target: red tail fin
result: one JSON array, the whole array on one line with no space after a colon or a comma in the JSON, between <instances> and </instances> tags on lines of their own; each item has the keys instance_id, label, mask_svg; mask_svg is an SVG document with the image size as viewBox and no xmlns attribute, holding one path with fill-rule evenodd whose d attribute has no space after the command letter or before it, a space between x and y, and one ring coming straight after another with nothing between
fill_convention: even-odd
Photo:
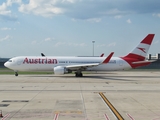
<instances>
[{"instance_id":1,"label":"red tail fin","mask_svg":"<svg viewBox=\"0 0 160 120\"><path fill-rule=\"evenodd\" d=\"M141 60L145 60L145 58L149 49L153 39L154 35L155 34L148 34L134 49L127 55L122 58L129 58L136 59L140 61Z\"/></svg>"},{"instance_id":2,"label":"red tail fin","mask_svg":"<svg viewBox=\"0 0 160 120\"><path fill-rule=\"evenodd\" d=\"M133 64L133 62L142 61L144 61L146 56L151 44L154 37L154 34L148 34L134 49L127 55L123 57L120 57L130 64L133 68L141 66L147 65L150 63L143 63L137 64Z\"/></svg>"}]
</instances>

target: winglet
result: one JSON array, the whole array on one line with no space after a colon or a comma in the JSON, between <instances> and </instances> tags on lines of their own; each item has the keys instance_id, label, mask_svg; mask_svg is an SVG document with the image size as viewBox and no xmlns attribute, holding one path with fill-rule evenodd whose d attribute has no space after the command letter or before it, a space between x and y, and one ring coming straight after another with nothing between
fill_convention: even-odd
<instances>
[{"instance_id":1,"label":"winglet","mask_svg":"<svg viewBox=\"0 0 160 120\"><path fill-rule=\"evenodd\" d=\"M102 62L102 64L107 63L109 62L114 53L115 52L111 52L109 56Z\"/></svg>"}]
</instances>

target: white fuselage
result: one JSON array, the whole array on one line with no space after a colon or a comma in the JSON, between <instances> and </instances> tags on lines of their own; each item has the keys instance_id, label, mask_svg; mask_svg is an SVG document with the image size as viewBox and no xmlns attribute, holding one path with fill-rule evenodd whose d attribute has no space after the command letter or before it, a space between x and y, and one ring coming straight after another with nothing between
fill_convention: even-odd
<instances>
[{"instance_id":1,"label":"white fuselage","mask_svg":"<svg viewBox=\"0 0 160 120\"><path fill-rule=\"evenodd\" d=\"M91 64L97 63L101 63L106 57L57 57L51 56L46 57L36 56L21 56L19 57L15 57L11 59L7 62L4 65L9 68L14 70L15 71L53 71L54 67L60 66L65 67L71 65ZM97 66L91 67L89 67L82 71L107 71L122 70L131 68L131 66L124 60L118 57L112 57L108 63L106 64L101 64ZM72 69L73 71L75 70L73 69Z\"/></svg>"}]
</instances>

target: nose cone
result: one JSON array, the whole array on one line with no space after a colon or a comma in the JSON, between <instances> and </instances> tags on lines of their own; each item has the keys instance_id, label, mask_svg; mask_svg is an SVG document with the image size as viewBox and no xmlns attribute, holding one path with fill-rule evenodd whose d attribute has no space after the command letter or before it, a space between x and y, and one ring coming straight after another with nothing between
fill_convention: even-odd
<instances>
[{"instance_id":1,"label":"nose cone","mask_svg":"<svg viewBox=\"0 0 160 120\"><path fill-rule=\"evenodd\" d=\"M6 62L5 61L4 66L8 68L8 62Z\"/></svg>"}]
</instances>

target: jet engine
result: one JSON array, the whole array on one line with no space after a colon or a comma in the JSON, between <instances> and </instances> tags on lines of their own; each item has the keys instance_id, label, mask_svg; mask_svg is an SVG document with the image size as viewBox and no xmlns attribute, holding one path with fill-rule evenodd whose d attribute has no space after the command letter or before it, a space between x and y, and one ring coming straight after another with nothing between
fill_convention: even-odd
<instances>
[{"instance_id":1,"label":"jet engine","mask_svg":"<svg viewBox=\"0 0 160 120\"><path fill-rule=\"evenodd\" d=\"M72 71L68 69L64 68L66 67L60 66L56 66L58 67L54 67L54 74L63 75L61 74L71 73Z\"/></svg>"}]
</instances>

